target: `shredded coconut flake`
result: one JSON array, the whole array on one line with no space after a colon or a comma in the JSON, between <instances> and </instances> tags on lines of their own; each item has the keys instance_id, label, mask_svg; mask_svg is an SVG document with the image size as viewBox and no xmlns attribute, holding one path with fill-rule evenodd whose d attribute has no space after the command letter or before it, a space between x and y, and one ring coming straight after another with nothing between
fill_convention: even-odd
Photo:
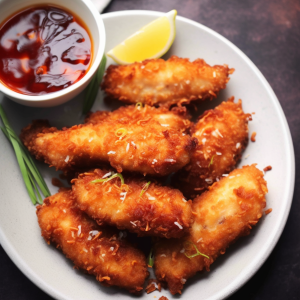
<instances>
[{"instance_id":1,"label":"shredded coconut flake","mask_svg":"<svg viewBox=\"0 0 300 300\"><path fill-rule=\"evenodd\" d=\"M166 162L176 162L176 160L172 159L165 159Z\"/></svg>"},{"instance_id":2,"label":"shredded coconut flake","mask_svg":"<svg viewBox=\"0 0 300 300\"><path fill-rule=\"evenodd\" d=\"M108 154L115 154L117 152L113 151L110 151L106 154L110 155Z\"/></svg>"},{"instance_id":3,"label":"shredded coconut flake","mask_svg":"<svg viewBox=\"0 0 300 300\"><path fill-rule=\"evenodd\" d=\"M162 254L159 256L163 257L166 257L166 254Z\"/></svg>"},{"instance_id":4,"label":"shredded coconut flake","mask_svg":"<svg viewBox=\"0 0 300 300\"><path fill-rule=\"evenodd\" d=\"M87 253L88 251L88 250L84 248L83 251Z\"/></svg>"},{"instance_id":5,"label":"shredded coconut flake","mask_svg":"<svg viewBox=\"0 0 300 300\"><path fill-rule=\"evenodd\" d=\"M186 281L187 280L183 278L180 280L182 284L185 284Z\"/></svg>"},{"instance_id":6,"label":"shredded coconut flake","mask_svg":"<svg viewBox=\"0 0 300 300\"><path fill-rule=\"evenodd\" d=\"M92 138L90 138L89 141L90 142L94 139Z\"/></svg>"},{"instance_id":7,"label":"shredded coconut flake","mask_svg":"<svg viewBox=\"0 0 300 300\"><path fill-rule=\"evenodd\" d=\"M75 238L74 233L75 232L71 231L71 234L73 238Z\"/></svg>"},{"instance_id":8,"label":"shredded coconut flake","mask_svg":"<svg viewBox=\"0 0 300 300\"><path fill-rule=\"evenodd\" d=\"M81 225L79 225L78 228L77 236L80 236L81 232Z\"/></svg>"},{"instance_id":9,"label":"shredded coconut flake","mask_svg":"<svg viewBox=\"0 0 300 300\"><path fill-rule=\"evenodd\" d=\"M202 141L203 145L205 145L206 139L207 138L203 138Z\"/></svg>"},{"instance_id":10,"label":"shredded coconut flake","mask_svg":"<svg viewBox=\"0 0 300 300\"><path fill-rule=\"evenodd\" d=\"M222 176L227 177L229 175L227 174L222 174Z\"/></svg>"},{"instance_id":11,"label":"shredded coconut flake","mask_svg":"<svg viewBox=\"0 0 300 300\"><path fill-rule=\"evenodd\" d=\"M179 227L179 229L183 229L183 228L178 222L174 222L175 225Z\"/></svg>"},{"instance_id":12,"label":"shredded coconut flake","mask_svg":"<svg viewBox=\"0 0 300 300\"><path fill-rule=\"evenodd\" d=\"M68 154L65 160L66 164L68 162L70 157L69 156Z\"/></svg>"},{"instance_id":13,"label":"shredded coconut flake","mask_svg":"<svg viewBox=\"0 0 300 300\"><path fill-rule=\"evenodd\" d=\"M130 145L131 144L127 143L126 150L127 153L129 150Z\"/></svg>"},{"instance_id":14,"label":"shredded coconut flake","mask_svg":"<svg viewBox=\"0 0 300 300\"><path fill-rule=\"evenodd\" d=\"M236 177L234 176L230 176L227 178L231 178L229 179Z\"/></svg>"},{"instance_id":15,"label":"shredded coconut flake","mask_svg":"<svg viewBox=\"0 0 300 300\"><path fill-rule=\"evenodd\" d=\"M127 193L128 192L122 192L121 194L120 192L120 197L121 195L120 200L124 201L126 197Z\"/></svg>"},{"instance_id":16,"label":"shredded coconut flake","mask_svg":"<svg viewBox=\"0 0 300 300\"><path fill-rule=\"evenodd\" d=\"M216 130L215 130L218 135L223 138L223 136L219 131L217 128Z\"/></svg>"},{"instance_id":17,"label":"shredded coconut flake","mask_svg":"<svg viewBox=\"0 0 300 300\"><path fill-rule=\"evenodd\" d=\"M236 149L238 149L240 147L240 143L237 143L236 145Z\"/></svg>"},{"instance_id":18,"label":"shredded coconut flake","mask_svg":"<svg viewBox=\"0 0 300 300\"><path fill-rule=\"evenodd\" d=\"M183 198L181 199L185 202L187 202L187 200Z\"/></svg>"},{"instance_id":19,"label":"shredded coconut flake","mask_svg":"<svg viewBox=\"0 0 300 300\"><path fill-rule=\"evenodd\" d=\"M161 124L161 126L166 127L170 126L168 125L170 124Z\"/></svg>"},{"instance_id":20,"label":"shredded coconut flake","mask_svg":"<svg viewBox=\"0 0 300 300\"><path fill-rule=\"evenodd\" d=\"M217 155L222 155L222 153L220 152L216 152Z\"/></svg>"},{"instance_id":21,"label":"shredded coconut flake","mask_svg":"<svg viewBox=\"0 0 300 300\"><path fill-rule=\"evenodd\" d=\"M114 251L114 247L110 247L110 250L113 251Z\"/></svg>"},{"instance_id":22,"label":"shredded coconut flake","mask_svg":"<svg viewBox=\"0 0 300 300\"><path fill-rule=\"evenodd\" d=\"M91 240L93 236L97 235L99 232L98 230L93 230L89 232L89 235L88 240Z\"/></svg>"},{"instance_id":23,"label":"shredded coconut flake","mask_svg":"<svg viewBox=\"0 0 300 300\"><path fill-rule=\"evenodd\" d=\"M105 257L105 254L102 254L102 257Z\"/></svg>"},{"instance_id":24,"label":"shredded coconut flake","mask_svg":"<svg viewBox=\"0 0 300 300\"><path fill-rule=\"evenodd\" d=\"M184 81L187 83L185 84L190 84L190 81L188 80Z\"/></svg>"},{"instance_id":25,"label":"shredded coconut flake","mask_svg":"<svg viewBox=\"0 0 300 300\"><path fill-rule=\"evenodd\" d=\"M137 146L136 145L132 140L131 143L133 146Z\"/></svg>"},{"instance_id":26,"label":"shredded coconut flake","mask_svg":"<svg viewBox=\"0 0 300 300\"><path fill-rule=\"evenodd\" d=\"M143 65L142 64L141 69L144 69L145 67L145 65Z\"/></svg>"},{"instance_id":27,"label":"shredded coconut flake","mask_svg":"<svg viewBox=\"0 0 300 300\"><path fill-rule=\"evenodd\" d=\"M149 200L156 200L156 198L152 196L148 193L146 193L147 196Z\"/></svg>"},{"instance_id":28,"label":"shredded coconut flake","mask_svg":"<svg viewBox=\"0 0 300 300\"><path fill-rule=\"evenodd\" d=\"M196 164L201 168L201 166L199 162L197 160Z\"/></svg>"},{"instance_id":29,"label":"shredded coconut flake","mask_svg":"<svg viewBox=\"0 0 300 300\"><path fill-rule=\"evenodd\" d=\"M138 226L132 221L130 221L131 224L135 226Z\"/></svg>"},{"instance_id":30,"label":"shredded coconut flake","mask_svg":"<svg viewBox=\"0 0 300 300\"><path fill-rule=\"evenodd\" d=\"M202 237L198 239L197 242L198 244L203 238Z\"/></svg>"},{"instance_id":31,"label":"shredded coconut flake","mask_svg":"<svg viewBox=\"0 0 300 300\"><path fill-rule=\"evenodd\" d=\"M154 164L158 161L156 159L153 159L152 164Z\"/></svg>"},{"instance_id":32,"label":"shredded coconut flake","mask_svg":"<svg viewBox=\"0 0 300 300\"><path fill-rule=\"evenodd\" d=\"M210 184L214 181L210 178L208 178L204 180L209 184Z\"/></svg>"},{"instance_id":33,"label":"shredded coconut flake","mask_svg":"<svg viewBox=\"0 0 300 300\"><path fill-rule=\"evenodd\" d=\"M180 253L184 253L185 252L185 248L184 248L180 250Z\"/></svg>"},{"instance_id":34,"label":"shredded coconut flake","mask_svg":"<svg viewBox=\"0 0 300 300\"><path fill-rule=\"evenodd\" d=\"M214 70L213 75L213 77L216 77L216 72Z\"/></svg>"},{"instance_id":35,"label":"shredded coconut flake","mask_svg":"<svg viewBox=\"0 0 300 300\"><path fill-rule=\"evenodd\" d=\"M67 210L63 209L63 212L66 213L66 211Z\"/></svg>"},{"instance_id":36,"label":"shredded coconut flake","mask_svg":"<svg viewBox=\"0 0 300 300\"><path fill-rule=\"evenodd\" d=\"M105 174L102 178L102 179L108 177L113 173L111 172L109 172Z\"/></svg>"}]
</instances>

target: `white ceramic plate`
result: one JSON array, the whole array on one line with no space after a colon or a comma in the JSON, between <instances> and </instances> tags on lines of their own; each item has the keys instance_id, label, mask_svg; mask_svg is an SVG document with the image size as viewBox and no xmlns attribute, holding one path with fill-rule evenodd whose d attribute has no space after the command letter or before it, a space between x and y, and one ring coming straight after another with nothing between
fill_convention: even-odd
<instances>
[{"instance_id":1,"label":"white ceramic plate","mask_svg":"<svg viewBox=\"0 0 300 300\"><path fill-rule=\"evenodd\" d=\"M250 132L257 131L256 143L250 143L244 154L240 165L256 163L261 170L270 164L274 169L265 175L268 184L267 206L273 209L272 213L265 217L249 236L240 240L212 265L211 272L201 274L188 281L181 297L183 299L223 299L243 285L259 268L271 252L279 238L287 219L293 194L295 170L294 155L290 132L286 120L276 96L263 76L255 66L243 53L227 40L215 32L197 23L181 17L177 17L177 35L174 43L167 56L174 54L192 59L203 58L210 64L226 64L236 69L225 91L220 93L218 100L209 104L213 106L232 95L243 100L243 107L246 112L255 112L250 126ZM131 295L118 289L102 287L95 279L73 269L71 263L56 249L47 245L41 237L35 214L35 208L31 203L24 186L16 160L11 147L2 133L0 133L0 241L5 250L21 271L43 290L57 299L103 299L133 299ZM36 118L48 118L54 126L69 126L83 121L80 115L83 95L59 107L44 109L24 107L12 102L1 95L0 100L16 132ZM148 22L161 15L161 13L149 11L123 11L103 15L107 36L107 51ZM44 164L38 164L53 194L58 190L51 185L51 178L58 175ZM164 289L161 293L155 292L148 295L144 293L141 298L150 299L164 295L171 299L176 298ZM97 103L92 110L103 109L104 105L102 101L103 95L99 94Z\"/></svg>"}]
</instances>

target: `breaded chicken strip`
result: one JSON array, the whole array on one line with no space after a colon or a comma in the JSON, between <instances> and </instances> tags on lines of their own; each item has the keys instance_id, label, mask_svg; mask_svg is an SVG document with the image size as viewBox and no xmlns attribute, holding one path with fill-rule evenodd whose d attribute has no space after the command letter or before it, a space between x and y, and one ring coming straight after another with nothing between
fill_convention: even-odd
<instances>
[{"instance_id":1,"label":"breaded chicken strip","mask_svg":"<svg viewBox=\"0 0 300 300\"><path fill-rule=\"evenodd\" d=\"M107 224L136 233L140 236L154 236L179 238L188 233L188 229L192 222L191 201L187 202L180 191L169 187L159 185L155 182L146 181L143 177L132 176L128 175L114 174L110 171L97 169L92 172L80 174L78 179L72 179L73 187L73 194L79 208L84 211L91 217L96 220L99 225Z\"/></svg>"},{"instance_id":2,"label":"breaded chicken strip","mask_svg":"<svg viewBox=\"0 0 300 300\"><path fill-rule=\"evenodd\" d=\"M182 132L189 126L189 121L178 114L167 113L162 109L149 109L132 106L126 108L122 107L111 113L96 124L88 123L81 125L76 125L70 128L64 128L60 131L55 128L50 128L47 121L35 121L22 130L21 137L24 144L37 159L42 160L59 170L67 172L85 167L94 167L108 161L119 173L124 170L138 172L145 174L164 176L181 168L189 162L191 150L196 146L197 140ZM165 116L165 120L159 122L157 115L161 111Z\"/></svg>"},{"instance_id":3,"label":"breaded chicken strip","mask_svg":"<svg viewBox=\"0 0 300 300\"><path fill-rule=\"evenodd\" d=\"M174 186L180 189L186 197L193 198L202 192L223 175L231 171L240 159L242 152L245 148L248 142L248 121L252 116L243 112L241 99L236 104L233 97L226 102L222 103L214 109L206 111L199 119L191 131L192 137L198 138L199 144L193 152L190 163L175 175L172 181Z\"/></svg>"},{"instance_id":4,"label":"breaded chicken strip","mask_svg":"<svg viewBox=\"0 0 300 300\"><path fill-rule=\"evenodd\" d=\"M169 127L185 132L191 127L192 127L193 123L189 121L190 117L185 107L174 107L170 110L162 107L158 109L147 105L137 105L135 110L132 106L125 106L118 109L113 112L101 111L92 112L88 114L85 120L85 123L97 124L108 118L112 120L121 120L125 118L140 119L146 119L150 116L168 130L168 126Z\"/></svg>"},{"instance_id":5,"label":"breaded chicken strip","mask_svg":"<svg viewBox=\"0 0 300 300\"><path fill-rule=\"evenodd\" d=\"M108 95L118 99L127 103L137 103L139 102L150 105L162 105L169 106L173 104L189 103L190 101L200 99L202 100L215 98L218 92L226 87L226 83L230 80L228 76L235 70L229 69L227 65L221 66L220 65L210 66L202 59L198 59L191 63L188 59L173 56L166 61L162 59L153 59L138 63L122 66L111 65L107 70L102 83L101 87Z\"/></svg>"},{"instance_id":6,"label":"breaded chicken strip","mask_svg":"<svg viewBox=\"0 0 300 300\"><path fill-rule=\"evenodd\" d=\"M220 254L224 254L227 247L237 239L242 236L248 235L253 225L257 223L262 216L266 204L265 195L267 192L266 182L263 177L263 173L254 166L256 165L251 165L232 171L229 176L222 179L210 187L208 191L193 200L192 208L195 219L190 232L190 236L182 239L172 240L166 241L162 239L156 244L154 249L155 259L154 265L157 279L162 282L166 282L172 294L180 293L186 280L191 277L197 272L205 269L209 271L210 266ZM199 255L193 257L197 250L201 253L207 255L209 258Z\"/></svg>"},{"instance_id":7,"label":"breaded chicken strip","mask_svg":"<svg viewBox=\"0 0 300 300\"><path fill-rule=\"evenodd\" d=\"M37 207L37 212L38 220L44 239L49 243L51 242L63 251L66 256L73 261L75 268L79 268L90 274L95 275L98 281L107 286L116 286L127 289L132 293L137 293L143 289L143 285L145 280L148 275L146 259L143 253L129 244L125 240L120 240L107 229L100 227L84 213L78 209L71 196L71 190L61 190L56 194L45 199L43 205Z\"/></svg>"}]
</instances>

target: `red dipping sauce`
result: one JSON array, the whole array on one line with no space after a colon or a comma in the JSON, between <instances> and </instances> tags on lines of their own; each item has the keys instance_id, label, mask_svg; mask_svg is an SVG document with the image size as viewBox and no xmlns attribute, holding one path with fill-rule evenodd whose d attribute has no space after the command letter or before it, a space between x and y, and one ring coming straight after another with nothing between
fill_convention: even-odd
<instances>
[{"instance_id":1,"label":"red dipping sauce","mask_svg":"<svg viewBox=\"0 0 300 300\"><path fill-rule=\"evenodd\" d=\"M68 12L59 8L46 5L29 8L15 14L5 21L0 27L0 81L10 89L16 92L28 95L41 95L58 91L63 89L79 81L87 72L90 66L92 59L92 41L85 25L79 18Z\"/></svg>"}]
</instances>

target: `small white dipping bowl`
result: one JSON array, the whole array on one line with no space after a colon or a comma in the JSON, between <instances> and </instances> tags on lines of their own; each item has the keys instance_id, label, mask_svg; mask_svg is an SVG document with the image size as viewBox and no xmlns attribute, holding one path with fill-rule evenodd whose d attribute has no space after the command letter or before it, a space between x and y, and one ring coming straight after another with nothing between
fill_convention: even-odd
<instances>
[{"instance_id":1,"label":"small white dipping bowl","mask_svg":"<svg viewBox=\"0 0 300 300\"><path fill-rule=\"evenodd\" d=\"M0 3L0 24L2 24L6 19L14 14L14 13L31 6L42 6L45 4L61 7L73 13L81 18L89 30L93 43L93 47L92 51L93 55L92 60L92 65L84 77L74 84L66 88L59 91L43 95L27 95L16 92L8 88L0 82L0 91L4 93L7 97L20 104L35 107L50 107L62 104L70 100L82 91L88 84L98 68L103 55L106 41L106 37L104 25L100 14L90 0L49 0L45 1L41 0L2 0Z\"/></svg>"}]
</instances>

